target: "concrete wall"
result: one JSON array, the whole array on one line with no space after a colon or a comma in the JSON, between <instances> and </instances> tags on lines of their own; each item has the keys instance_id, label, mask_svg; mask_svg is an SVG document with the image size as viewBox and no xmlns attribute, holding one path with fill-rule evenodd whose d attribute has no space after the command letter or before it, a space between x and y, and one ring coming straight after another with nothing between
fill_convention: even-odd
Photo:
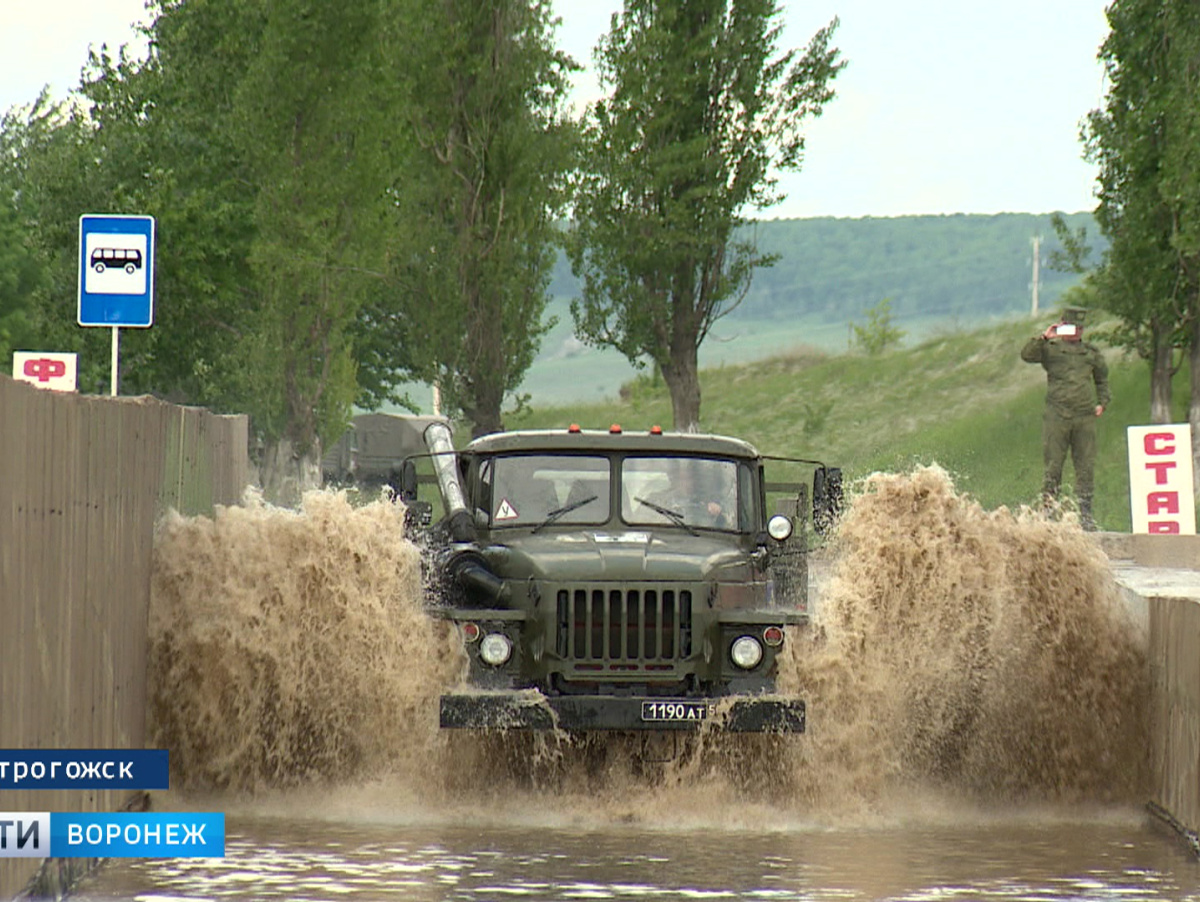
<instances>
[{"instance_id":1,"label":"concrete wall","mask_svg":"<svg viewBox=\"0 0 1200 902\"><path fill-rule=\"evenodd\" d=\"M1149 653L1153 689L1151 750L1154 785L1152 802L1166 812L1195 848L1200 827L1200 602L1191 598L1154 597L1149 600Z\"/></svg>"},{"instance_id":2,"label":"concrete wall","mask_svg":"<svg viewBox=\"0 0 1200 902\"><path fill-rule=\"evenodd\" d=\"M50 392L0 376L0 748L142 748L145 741L145 672L151 559L155 521L169 506L186 513L211 512L213 504L237 504L249 479L246 418L223 417L146 398L107 398ZM113 792L11 790L0 793L0 810L112 811L132 801ZM10 898L25 886L40 862L24 859L0 859L0 898Z\"/></svg>"},{"instance_id":3,"label":"concrete wall","mask_svg":"<svg viewBox=\"0 0 1200 902\"><path fill-rule=\"evenodd\" d=\"M1096 534L1101 546L1113 563L1118 580L1146 638L1152 690L1150 719L1151 787L1150 808L1177 828L1196 852L1200 854L1200 535L1136 535L1104 533Z\"/></svg>"}]
</instances>

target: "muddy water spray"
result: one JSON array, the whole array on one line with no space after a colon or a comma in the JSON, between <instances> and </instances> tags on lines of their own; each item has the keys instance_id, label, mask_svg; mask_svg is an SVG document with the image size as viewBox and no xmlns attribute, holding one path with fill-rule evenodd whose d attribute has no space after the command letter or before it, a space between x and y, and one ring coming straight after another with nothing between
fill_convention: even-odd
<instances>
[{"instance_id":1,"label":"muddy water spray","mask_svg":"<svg viewBox=\"0 0 1200 902\"><path fill-rule=\"evenodd\" d=\"M812 643L794 644L781 683L810 699L810 730L801 754L808 766L799 771L802 791L815 799L872 799L905 784L937 785L991 799L1139 800L1145 772L1145 714L1148 697L1147 669L1137 630L1124 607L1103 552L1074 522L1051 522L1029 510L988 512L955 491L950 478L938 468L923 468L906 475L874 475L868 479L838 531L836 571L821 603L819 628Z\"/></svg>"},{"instance_id":2,"label":"muddy water spray","mask_svg":"<svg viewBox=\"0 0 1200 902\"><path fill-rule=\"evenodd\" d=\"M801 694L809 705L809 733L796 737L703 735L667 764L652 760L676 752L617 734L577 740L555 735L440 736L435 699L462 671L451 635L422 614L419 552L403 538L401 506L382 501L355 509L339 494L311 493L298 514L255 503L207 518L166 520L159 533L152 611L152 675L154 728L186 786L246 788L355 780L383 773L400 794L448 793L448 802L494 793L552 798L561 811L609 809L615 817L731 817L737 800L755 799L805 815L876 809L889 798L921 786L990 799L1132 800L1144 774L1145 663L1100 550L1075 524L1047 522L1029 512L986 512L955 491L950 479L937 468L869 478L844 518L835 542L836 570L819 603L819 624L808 639L789 643L780 689Z\"/></svg>"},{"instance_id":3,"label":"muddy water spray","mask_svg":"<svg viewBox=\"0 0 1200 902\"><path fill-rule=\"evenodd\" d=\"M152 726L157 743L170 749L173 768L185 786L247 788L294 785L321 778L338 779L396 769L427 780L438 750L436 699L441 686L452 681L460 662L446 630L422 613L420 554L403 536L403 507L383 501L352 508L344 493L307 493L300 512L271 507L252 497L247 506L220 509L214 519L170 517L159 526L152 590L151 657Z\"/></svg>"}]
</instances>

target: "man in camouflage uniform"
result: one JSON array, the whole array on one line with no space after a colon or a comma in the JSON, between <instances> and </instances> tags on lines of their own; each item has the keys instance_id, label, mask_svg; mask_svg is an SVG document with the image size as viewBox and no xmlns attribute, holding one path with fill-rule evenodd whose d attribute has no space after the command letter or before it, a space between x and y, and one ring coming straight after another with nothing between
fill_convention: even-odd
<instances>
[{"instance_id":1,"label":"man in camouflage uniform","mask_svg":"<svg viewBox=\"0 0 1200 902\"><path fill-rule=\"evenodd\" d=\"M1043 497L1046 502L1057 499L1066 455L1070 449L1073 462L1081 522L1085 529L1095 529L1092 512L1096 447L1096 420L1108 406L1111 400L1105 360L1097 347L1081 340L1085 311L1080 308L1068 307L1060 321L1052 325L1041 335L1030 339L1021 350L1021 358L1029 363L1040 363L1046 371L1048 385L1043 425L1043 449L1045 469Z\"/></svg>"}]
</instances>

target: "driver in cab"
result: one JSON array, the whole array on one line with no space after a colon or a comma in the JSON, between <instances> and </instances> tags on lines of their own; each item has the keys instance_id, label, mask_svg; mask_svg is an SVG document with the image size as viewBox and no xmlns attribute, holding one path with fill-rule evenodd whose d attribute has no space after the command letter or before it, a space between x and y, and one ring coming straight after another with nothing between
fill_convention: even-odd
<instances>
[{"instance_id":1,"label":"driver in cab","mask_svg":"<svg viewBox=\"0 0 1200 902\"><path fill-rule=\"evenodd\" d=\"M667 487L647 497L648 506L670 518L672 513L683 518L686 524L704 527L728 528L733 524L725 494L701 478L698 465L693 462L679 461L670 466L667 472L669 483Z\"/></svg>"}]
</instances>

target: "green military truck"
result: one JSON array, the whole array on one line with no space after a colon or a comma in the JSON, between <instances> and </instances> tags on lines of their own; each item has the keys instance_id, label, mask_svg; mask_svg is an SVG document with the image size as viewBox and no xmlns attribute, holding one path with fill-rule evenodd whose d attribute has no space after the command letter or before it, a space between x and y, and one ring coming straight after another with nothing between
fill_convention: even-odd
<instances>
[{"instance_id":1,"label":"green military truck","mask_svg":"<svg viewBox=\"0 0 1200 902\"><path fill-rule=\"evenodd\" d=\"M444 516L433 518L430 502L418 500L417 458L404 462L401 488L429 561L433 615L454 622L469 661L468 685L440 698L440 727L458 729L681 731L707 728L735 732L804 732L805 701L775 692L776 661L789 640L807 627L808 484L769 484L766 467L773 460L805 465L813 472L812 511L815 524L828 523L840 501L840 472L815 461L765 457L743 440L712 435L589 430L523 431L487 435L456 451L446 425L432 422L425 430L427 458L436 473ZM767 505L786 492L785 513L770 513Z\"/></svg>"},{"instance_id":2,"label":"green military truck","mask_svg":"<svg viewBox=\"0 0 1200 902\"><path fill-rule=\"evenodd\" d=\"M442 417L387 413L367 413L353 417L346 431L323 455L321 464L323 481L326 486L341 488L355 487L361 490L377 491L387 484L396 487L401 466L405 459L424 450L424 430L432 423L444 423L449 429L449 421Z\"/></svg>"}]
</instances>

